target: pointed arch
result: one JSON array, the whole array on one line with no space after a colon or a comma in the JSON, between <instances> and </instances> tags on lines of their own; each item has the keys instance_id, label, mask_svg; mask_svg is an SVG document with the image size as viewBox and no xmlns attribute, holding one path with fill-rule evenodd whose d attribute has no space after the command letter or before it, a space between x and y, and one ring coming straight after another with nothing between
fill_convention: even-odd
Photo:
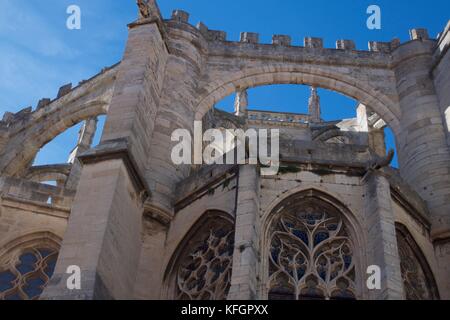
<instances>
[{"instance_id":1,"label":"pointed arch","mask_svg":"<svg viewBox=\"0 0 450 320\"><path fill-rule=\"evenodd\" d=\"M263 219L262 269L263 289L262 296L274 299L357 299L363 297L363 271L364 257L362 232L357 221L348 208L337 199L324 192L314 189L307 189L290 194L272 206Z\"/></svg>"},{"instance_id":2,"label":"pointed arch","mask_svg":"<svg viewBox=\"0 0 450 320\"><path fill-rule=\"evenodd\" d=\"M171 299L190 300L222 300L226 299L231 283L231 275L234 246L234 220L227 213L220 211L207 211L194 225L188 232L178 246L169 262L168 266L164 275L164 291L165 298Z\"/></svg>"},{"instance_id":3,"label":"pointed arch","mask_svg":"<svg viewBox=\"0 0 450 320\"><path fill-rule=\"evenodd\" d=\"M404 287L405 297L408 300L440 300L438 289L432 270L419 246L406 226L396 222L396 231L398 247L400 259L402 278Z\"/></svg>"}]
</instances>

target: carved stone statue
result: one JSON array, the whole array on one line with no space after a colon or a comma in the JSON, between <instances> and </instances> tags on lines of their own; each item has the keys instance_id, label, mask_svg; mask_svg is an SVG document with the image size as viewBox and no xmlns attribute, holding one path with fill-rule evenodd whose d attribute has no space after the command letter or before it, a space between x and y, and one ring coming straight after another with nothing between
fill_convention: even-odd
<instances>
[{"instance_id":1,"label":"carved stone statue","mask_svg":"<svg viewBox=\"0 0 450 320\"><path fill-rule=\"evenodd\" d=\"M137 0L137 4L139 9L140 18L142 19L149 18L151 14L149 3L151 1L147 0Z\"/></svg>"}]
</instances>

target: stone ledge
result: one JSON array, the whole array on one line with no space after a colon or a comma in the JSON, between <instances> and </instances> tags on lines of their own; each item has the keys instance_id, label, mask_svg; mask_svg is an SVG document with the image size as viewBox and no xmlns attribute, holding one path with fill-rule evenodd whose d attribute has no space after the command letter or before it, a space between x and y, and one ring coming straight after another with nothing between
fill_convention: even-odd
<instances>
[{"instance_id":1,"label":"stone ledge","mask_svg":"<svg viewBox=\"0 0 450 320\"><path fill-rule=\"evenodd\" d=\"M140 171L133 156L130 151L130 147L129 142L125 139L118 139L103 142L102 144L81 154L78 158L83 165L97 163L105 161L118 159L122 160L138 193L141 193L141 197L142 203L151 196L151 192L144 178L144 176Z\"/></svg>"}]
</instances>

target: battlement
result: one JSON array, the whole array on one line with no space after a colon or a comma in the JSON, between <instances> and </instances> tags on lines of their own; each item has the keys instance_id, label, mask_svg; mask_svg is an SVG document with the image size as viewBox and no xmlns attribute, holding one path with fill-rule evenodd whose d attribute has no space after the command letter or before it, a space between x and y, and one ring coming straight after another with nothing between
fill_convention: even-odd
<instances>
[{"instance_id":1,"label":"battlement","mask_svg":"<svg viewBox=\"0 0 450 320\"><path fill-rule=\"evenodd\" d=\"M58 90L56 97L54 99L48 98L43 98L38 101L36 107L34 108L31 106L26 107L15 113L9 112L5 112L0 122L0 130L3 129L5 130L10 129L13 127L20 127L25 125L33 118L33 114L45 108L53 103L58 100L64 97L73 92L80 87L90 82L99 76L105 73L114 68L117 64L110 67L103 68L99 73L87 80L83 80L79 82L77 86L74 87L72 83L65 84L61 86Z\"/></svg>"},{"instance_id":2,"label":"battlement","mask_svg":"<svg viewBox=\"0 0 450 320\"><path fill-rule=\"evenodd\" d=\"M348 51L367 51L382 54L389 54L402 45L401 41L397 38L395 38L389 42L373 41L368 41L368 49L358 49L354 41L350 39L339 39L335 41L336 45L332 48L328 48L324 47L324 39L319 37L304 37L302 45L292 43L293 38L289 35L279 35L277 34L272 36L272 40L271 45L285 47L300 47L312 49L332 49ZM227 39L227 32L219 30L210 30L203 22L199 22L195 27L204 37L207 41L214 42L237 42L256 45L265 45L269 44L260 41L260 34L255 32L241 32L240 37L238 41L234 41ZM438 41L429 37L428 30L423 28L416 28L409 31L410 41L428 41L426 40ZM182 10L174 10L170 22L175 22L179 25L183 25L189 24L189 13Z\"/></svg>"}]
</instances>

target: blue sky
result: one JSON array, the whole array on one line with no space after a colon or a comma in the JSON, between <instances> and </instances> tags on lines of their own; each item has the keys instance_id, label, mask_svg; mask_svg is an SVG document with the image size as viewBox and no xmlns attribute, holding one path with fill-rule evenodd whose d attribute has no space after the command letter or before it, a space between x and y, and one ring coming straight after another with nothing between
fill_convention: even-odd
<instances>
[{"instance_id":1,"label":"blue sky","mask_svg":"<svg viewBox=\"0 0 450 320\"><path fill-rule=\"evenodd\" d=\"M134 20L137 12L134 0L0 0L0 113L7 111L14 112L28 106L34 106L41 97L55 97L59 87L67 82L77 83L96 74L104 67L115 63L121 59L127 36L126 24ZM262 42L270 42L272 34L289 34L293 39L293 44L301 44L305 36L324 37L325 47L333 47L337 39L353 39L359 49L366 51L368 40L388 41L397 36L404 42L409 39L408 30L415 27L426 27L433 38L443 29L450 17L450 0L416 0L339 0L318 0L312 1L290 0L279 1L257 0L228 0L224 1L204 0L160 0L159 4L164 17L168 18L173 9L183 9L191 13L190 23L204 22L210 29L226 30L230 40L238 40L240 31L260 32ZM305 112L308 90L300 86L273 86L250 90L250 104L254 108L296 112ZM46 147L37 159L37 163L56 163L65 161L70 150L75 143L78 127L74 127ZM337 94L321 90L325 120L353 117L355 102ZM382 30L376 31L366 29L366 8L372 4L380 5L382 12ZM82 13L82 30L71 30L66 29L66 8L72 4L79 5ZM231 97L220 104L221 108L229 108L232 102Z\"/></svg>"}]
</instances>

